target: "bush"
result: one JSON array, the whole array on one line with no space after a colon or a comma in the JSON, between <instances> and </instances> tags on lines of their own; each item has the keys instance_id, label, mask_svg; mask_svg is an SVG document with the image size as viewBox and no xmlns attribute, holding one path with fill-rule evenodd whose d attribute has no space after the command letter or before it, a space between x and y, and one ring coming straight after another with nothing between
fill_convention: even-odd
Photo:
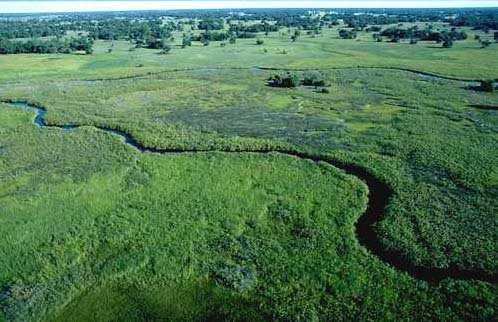
<instances>
[{"instance_id":1,"label":"bush","mask_svg":"<svg viewBox=\"0 0 498 322\"><path fill-rule=\"evenodd\" d=\"M274 87L278 87L291 88L299 86L301 82L300 77L296 74L288 72L280 74L278 74L273 76L269 78L269 85Z\"/></svg>"},{"instance_id":2,"label":"bush","mask_svg":"<svg viewBox=\"0 0 498 322\"><path fill-rule=\"evenodd\" d=\"M164 43L163 46L161 53L164 54L166 54L170 52L172 48L170 44L168 43Z\"/></svg>"},{"instance_id":3,"label":"bush","mask_svg":"<svg viewBox=\"0 0 498 322\"><path fill-rule=\"evenodd\" d=\"M191 46L191 38L187 36L184 36L182 40L182 48L186 48L187 46Z\"/></svg>"},{"instance_id":4,"label":"bush","mask_svg":"<svg viewBox=\"0 0 498 322\"><path fill-rule=\"evenodd\" d=\"M495 82L492 80L482 80L479 87L479 90L487 92L493 92L495 89Z\"/></svg>"},{"instance_id":5,"label":"bush","mask_svg":"<svg viewBox=\"0 0 498 322\"><path fill-rule=\"evenodd\" d=\"M481 48L486 48L491 45L491 41L487 40L485 40L481 42Z\"/></svg>"},{"instance_id":6,"label":"bush","mask_svg":"<svg viewBox=\"0 0 498 322\"><path fill-rule=\"evenodd\" d=\"M264 40L260 39L257 39L256 42L257 45L263 45L264 44Z\"/></svg>"},{"instance_id":7,"label":"bush","mask_svg":"<svg viewBox=\"0 0 498 322\"><path fill-rule=\"evenodd\" d=\"M243 291L251 288L257 281L257 277L256 272L253 268L241 266L236 264L226 263L218 263L213 272L213 277L215 281L219 284L237 291Z\"/></svg>"},{"instance_id":8,"label":"bush","mask_svg":"<svg viewBox=\"0 0 498 322\"><path fill-rule=\"evenodd\" d=\"M341 29L339 32L339 36L344 39L354 39L358 36L357 35L356 31L352 30Z\"/></svg>"},{"instance_id":9,"label":"bush","mask_svg":"<svg viewBox=\"0 0 498 322\"><path fill-rule=\"evenodd\" d=\"M449 38L448 39L444 39L443 42L443 47L446 48L451 48L453 45L453 40Z\"/></svg>"},{"instance_id":10,"label":"bush","mask_svg":"<svg viewBox=\"0 0 498 322\"><path fill-rule=\"evenodd\" d=\"M325 81L323 76L320 72L316 71L309 71L311 72L306 72L303 74L302 85L306 86L310 86L321 87L325 86Z\"/></svg>"}]
</instances>

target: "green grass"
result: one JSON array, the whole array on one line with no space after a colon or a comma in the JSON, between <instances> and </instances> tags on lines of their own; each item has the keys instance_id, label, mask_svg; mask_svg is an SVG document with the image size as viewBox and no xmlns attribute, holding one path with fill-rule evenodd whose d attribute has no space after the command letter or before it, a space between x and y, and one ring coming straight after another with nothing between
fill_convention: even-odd
<instances>
[{"instance_id":1,"label":"green grass","mask_svg":"<svg viewBox=\"0 0 498 322\"><path fill-rule=\"evenodd\" d=\"M479 301L492 308L497 302L495 287L484 283L446 282L434 289L386 266L359 246L354 235L353 223L366 206L366 190L361 182L331 167L276 154L269 155L212 153L169 155L141 154L124 144L118 137L90 128L83 128L68 132L57 129L37 128L29 123L28 112L3 107L0 111L3 120L10 120L2 130L2 187L16 183L7 195L2 195L1 233L3 239L0 250L4 268L0 276L3 289L0 304L7 320L27 320L73 321L199 320L211 319L246 320L280 319L284 320L347 319L353 316L361 320L460 318L478 316L484 319L493 316L493 310L481 310L472 303ZM446 297L464 302L455 304L445 301Z\"/></svg>"},{"instance_id":2,"label":"green grass","mask_svg":"<svg viewBox=\"0 0 498 322\"><path fill-rule=\"evenodd\" d=\"M359 41L335 39L338 30L328 30L317 38L300 37L295 45L275 34L265 41L266 54L251 40L238 40L236 45L176 48L167 56L145 49L129 50L129 44L116 41L112 53L106 53L109 43L98 42L95 55L29 55L1 56L0 99L24 99L47 108L46 123L86 125L71 131L33 125L33 113L0 103L0 318L8 321L273 320L291 321L347 320L494 320L498 305L498 286L485 282L446 280L433 286L390 268L358 244L353 225L366 206L367 192L364 184L332 167L278 154L227 153L217 152L170 155L141 154L118 138L92 126L116 128L127 132L147 147L216 150L245 150L284 146L330 155L366 168L393 187L394 195L383 220L376 229L386 247L402 251L414 263L430 267L455 267L497 273L498 232L498 113L469 108L469 104L497 106L498 94L467 91L463 82L429 79L410 72L380 69L327 69L334 67L368 66L409 68L465 78L496 78L496 44L481 50L473 40L458 43L451 49L430 48L435 44L376 43L363 33ZM266 86L266 80L273 72L250 68L255 65L290 68L314 68L323 72L330 86L328 94L316 93L312 88L280 89ZM112 81L89 81L182 68L195 69ZM276 54L284 48L289 54Z\"/></svg>"},{"instance_id":3,"label":"green grass","mask_svg":"<svg viewBox=\"0 0 498 322\"><path fill-rule=\"evenodd\" d=\"M126 42L114 41L113 53L107 53L107 49L111 47L111 42L101 41L96 42L95 54L91 56L79 55L20 55L0 57L0 65L2 69L0 80L4 82L39 79L49 76L54 79L78 79L108 77L126 74L131 75L174 69L208 67L249 67L260 65L267 67L308 68L352 67L363 66L408 68L464 78L495 78L498 65L495 58L498 46L494 44L482 50L479 43L473 39L473 35L482 33L469 30L469 40L456 42L453 48L445 49L432 42L420 42L414 46L404 42L397 44L385 42L379 43L373 41L371 34L360 32L358 40L344 40L338 38L338 28L325 28L323 34L315 38L304 35L300 37L296 43L291 43L288 36L281 36L277 33L271 33L269 37L260 36L266 41L263 46L255 46L255 39L238 39L236 45L219 46L219 42L212 42L210 46L205 47L196 42L192 47L181 49L181 37L175 37L175 46L169 55L158 55L158 50L140 49L128 51L133 46ZM468 67L468 61L472 61L472 68ZM269 53L262 52L265 47ZM279 54L285 50L287 54Z\"/></svg>"}]
</instances>

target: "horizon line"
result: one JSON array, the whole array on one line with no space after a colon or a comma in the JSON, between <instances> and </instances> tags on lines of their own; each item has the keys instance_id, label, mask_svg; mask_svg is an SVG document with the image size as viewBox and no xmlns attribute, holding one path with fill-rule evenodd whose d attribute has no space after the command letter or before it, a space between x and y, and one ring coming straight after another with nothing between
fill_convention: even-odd
<instances>
[{"instance_id":1,"label":"horizon line","mask_svg":"<svg viewBox=\"0 0 498 322\"><path fill-rule=\"evenodd\" d=\"M485 0L481 1L456 0L446 1L411 0L399 1L388 0L384 1L360 0L339 1L317 0L308 1L256 0L243 1L239 0L185 0L181 1L175 0L149 0L145 1L127 0L47 0L8 0L4 1L0 0L0 14L4 15L13 14L53 14L76 13L88 13L154 11L227 10L276 9L318 9L322 10L347 9L420 9L426 9L441 10L445 9L498 8L498 1Z\"/></svg>"}]
</instances>

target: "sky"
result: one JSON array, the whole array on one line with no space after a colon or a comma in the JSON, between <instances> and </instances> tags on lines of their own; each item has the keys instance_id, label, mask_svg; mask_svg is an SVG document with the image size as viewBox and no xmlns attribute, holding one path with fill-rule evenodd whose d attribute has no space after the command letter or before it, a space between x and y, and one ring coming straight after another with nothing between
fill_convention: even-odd
<instances>
[{"instance_id":1,"label":"sky","mask_svg":"<svg viewBox=\"0 0 498 322\"><path fill-rule=\"evenodd\" d=\"M179 1L175 0L157 1L110 1L106 0L94 1L66 1L62 0L54 1L0 1L0 13L24 13L49 12L105 11L144 10L198 9L229 8L351 8L367 8L371 7L382 8L432 8L455 7L498 7L498 0L493 1L489 0L482 1L476 0L449 0L445 1L413 0L399 1L389 0L379 1L367 0L331 1L323 0L301 1L265 0L249 0L245 1L221 0L216 1L204 0L189 0Z\"/></svg>"}]
</instances>

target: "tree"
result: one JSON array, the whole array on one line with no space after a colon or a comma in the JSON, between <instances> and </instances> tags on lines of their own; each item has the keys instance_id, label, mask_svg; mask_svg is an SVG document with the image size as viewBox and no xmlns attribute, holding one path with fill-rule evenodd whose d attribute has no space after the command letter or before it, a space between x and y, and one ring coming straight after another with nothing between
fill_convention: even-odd
<instances>
[{"instance_id":1,"label":"tree","mask_svg":"<svg viewBox=\"0 0 498 322\"><path fill-rule=\"evenodd\" d=\"M485 40L481 42L481 48L486 48L491 45L491 41L487 40Z\"/></svg>"},{"instance_id":2,"label":"tree","mask_svg":"<svg viewBox=\"0 0 498 322\"><path fill-rule=\"evenodd\" d=\"M367 32L380 32L382 28L379 26L371 26L367 28L364 30Z\"/></svg>"},{"instance_id":3,"label":"tree","mask_svg":"<svg viewBox=\"0 0 498 322\"><path fill-rule=\"evenodd\" d=\"M1 38L0 41L0 54L12 54L14 51L12 42L7 39L3 38Z\"/></svg>"},{"instance_id":4,"label":"tree","mask_svg":"<svg viewBox=\"0 0 498 322\"><path fill-rule=\"evenodd\" d=\"M166 54L170 52L172 48L171 44L168 42L164 41L162 46L162 50L161 52L162 54Z\"/></svg>"},{"instance_id":5,"label":"tree","mask_svg":"<svg viewBox=\"0 0 498 322\"><path fill-rule=\"evenodd\" d=\"M451 48L453 45L453 39L451 35L447 33L442 33L440 39L442 42L442 46L445 48Z\"/></svg>"},{"instance_id":6,"label":"tree","mask_svg":"<svg viewBox=\"0 0 498 322\"><path fill-rule=\"evenodd\" d=\"M441 45L445 48L451 48L453 45L453 40L450 38L445 39L443 41L443 45Z\"/></svg>"},{"instance_id":7,"label":"tree","mask_svg":"<svg viewBox=\"0 0 498 322\"><path fill-rule=\"evenodd\" d=\"M163 44L162 39L150 38L146 40L145 44L147 48L152 49L161 49Z\"/></svg>"},{"instance_id":8,"label":"tree","mask_svg":"<svg viewBox=\"0 0 498 322\"><path fill-rule=\"evenodd\" d=\"M296 42L298 38L301 34L301 33L299 29L296 29L294 33L291 37L292 42Z\"/></svg>"},{"instance_id":9,"label":"tree","mask_svg":"<svg viewBox=\"0 0 498 322\"><path fill-rule=\"evenodd\" d=\"M188 36L184 35L182 41L182 48L184 48L188 46L191 46L191 38Z\"/></svg>"},{"instance_id":10,"label":"tree","mask_svg":"<svg viewBox=\"0 0 498 322\"><path fill-rule=\"evenodd\" d=\"M93 39L84 37L81 37L77 38L72 38L69 42L69 47L70 51L83 51L87 54L92 54L93 52L93 47L92 49L93 43Z\"/></svg>"}]
</instances>

